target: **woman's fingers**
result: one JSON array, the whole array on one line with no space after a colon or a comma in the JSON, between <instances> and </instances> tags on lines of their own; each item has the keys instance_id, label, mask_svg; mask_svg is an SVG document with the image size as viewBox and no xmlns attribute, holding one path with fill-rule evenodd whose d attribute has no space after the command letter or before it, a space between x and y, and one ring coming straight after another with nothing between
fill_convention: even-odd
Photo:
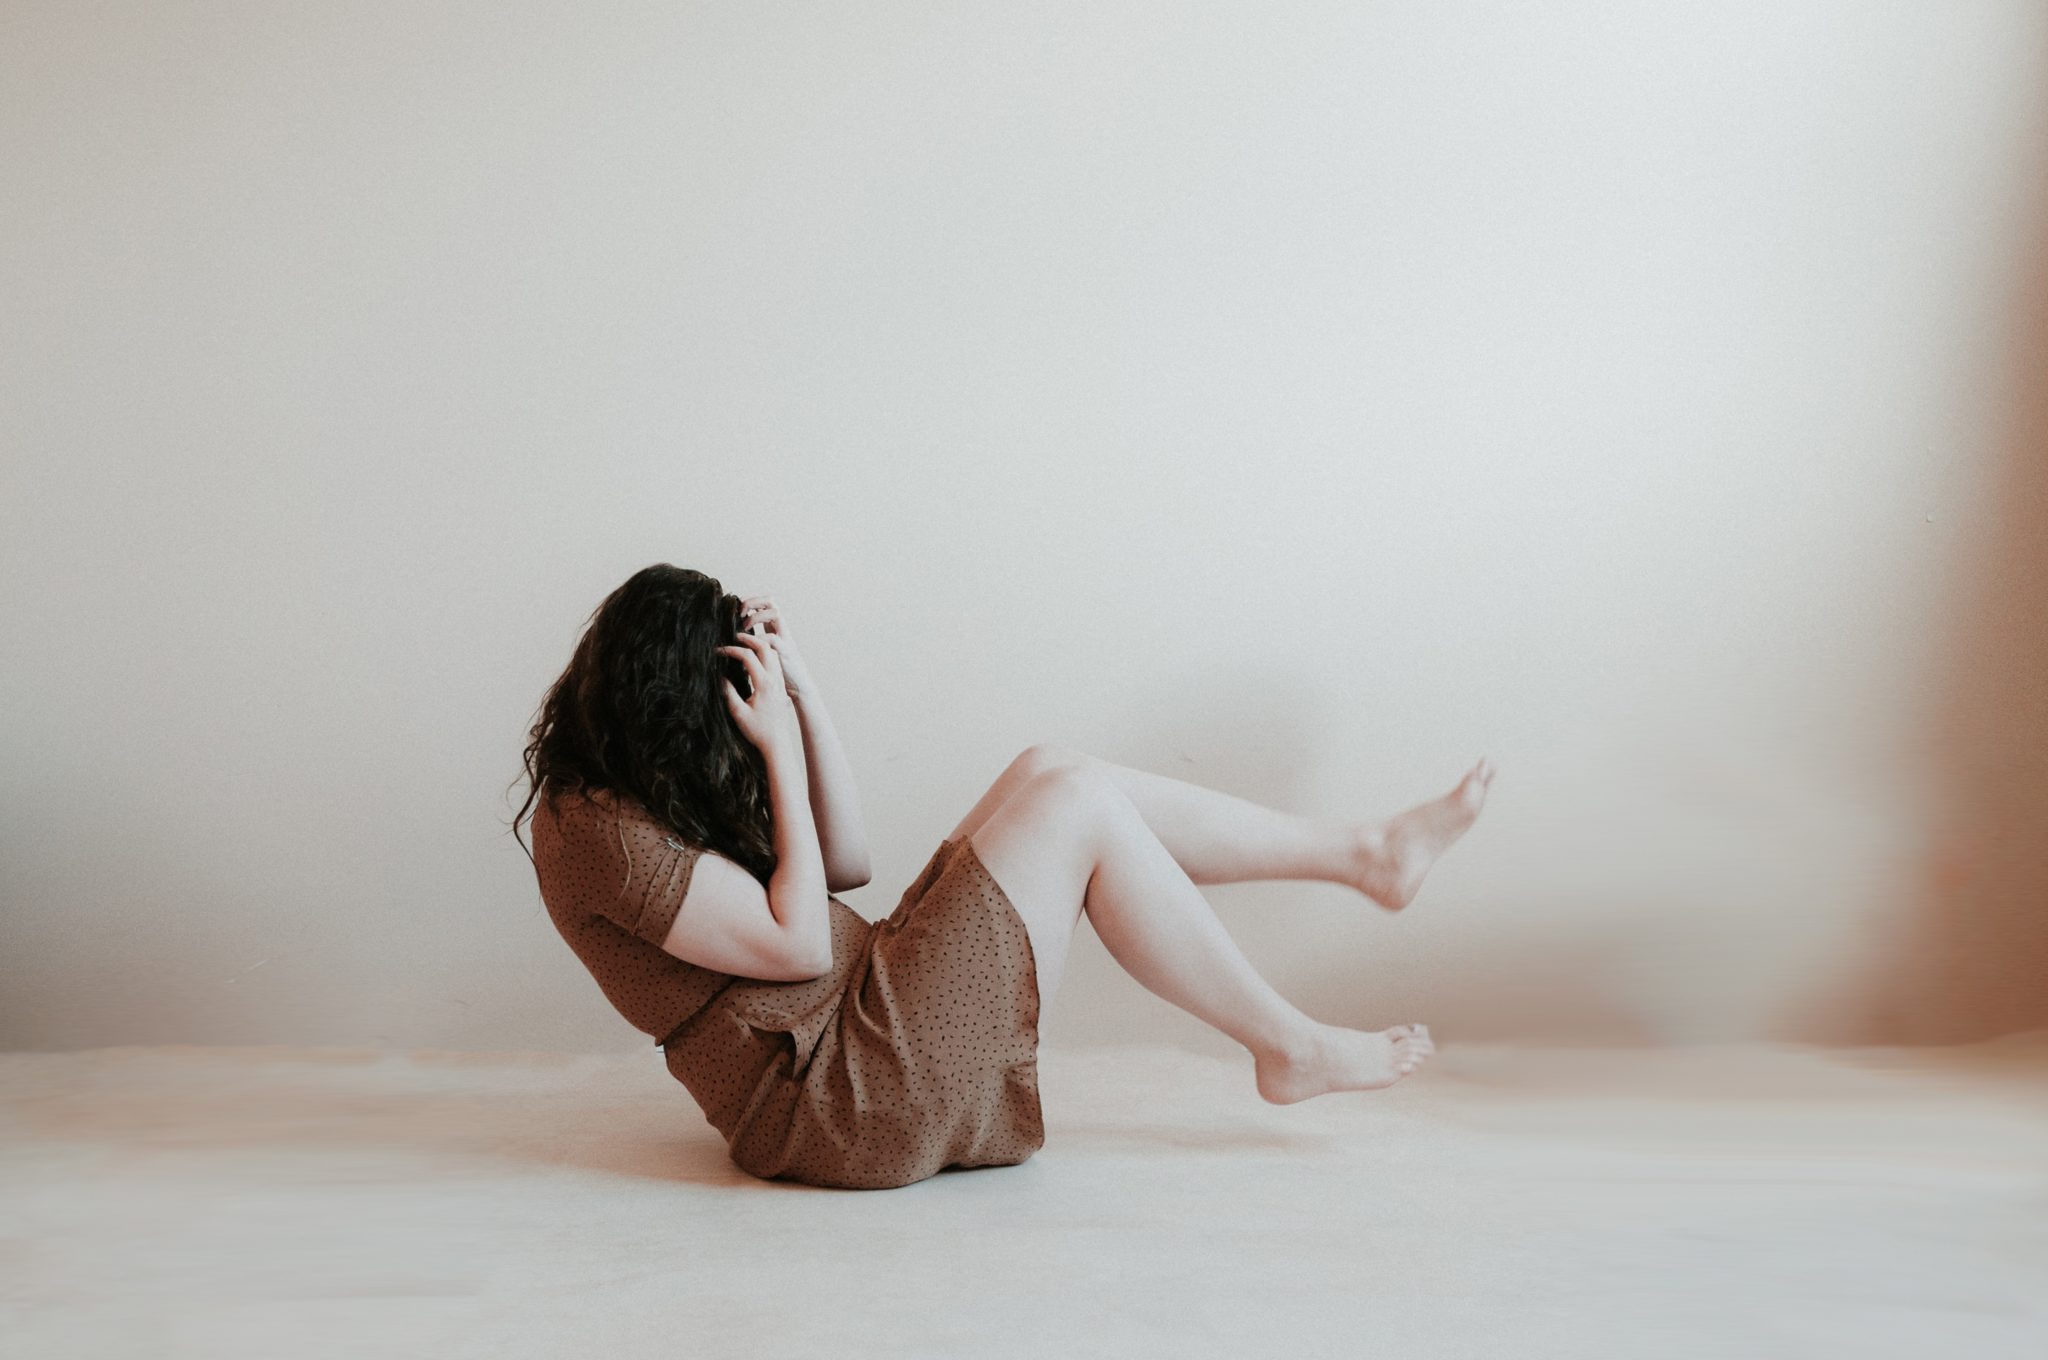
<instances>
[{"instance_id":1,"label":"woman's fingers","mask_svg":"<svg viewBox=\"0 0 2048 1360\"><path fill-rule=\"evenodd\" d=\"M765 631L772 634L780 631L781 621L778 609L769 595L748 596L742 600L740 618L743 629L755 623L762 625Z\"/></svg>"},{"instance_id":2,"label":"woman's fingers","mask_svg":"<svg viewBox=\"0 0 2048 1360\"><path fill-rule=\"evenodd\" d=\"M761 663L779 676L781 669L781 659L772 637L754 634L743 633L739 635L740 643L745 644L747 655L760 659Z\"/></svg>"},{"instance_id":3,"label":"woman's fingers","mask_svg":"<svg viewBox=\"0 0 2048 1360\"><path fill-rule=\"evenodd\" d=\"M757 635L740 634L740 644L729 644L716 649L722 652L737 652L757 687L763 684L769 684L776 688L785 688L780 655L771 639Z\"/></svg>"},{"instance_id":4,"label":"woman's fingers","mask_svg":"<svg viewBox=\"0 0 2048 1360\"><path fill-rule=\"evenodd\" d=\"M755 651L749 648L735 645L723 645L715 649L721 653L735 654L747 672L750 683L757 692L767 681L767 675L763 664Z\"/></svg>"},{"instance_id":5,"label":"woman's fingers","mask_svg":"<svg viewBox=\"0 0 2048 1360\"><path fill-rule=\"evenodd\" d=\"M745 643L753 654L758 655L779 681L782 674L782 659L777 644L778 640L772 635L741 634L741 641Z\"/></svg>"}]
</instances>

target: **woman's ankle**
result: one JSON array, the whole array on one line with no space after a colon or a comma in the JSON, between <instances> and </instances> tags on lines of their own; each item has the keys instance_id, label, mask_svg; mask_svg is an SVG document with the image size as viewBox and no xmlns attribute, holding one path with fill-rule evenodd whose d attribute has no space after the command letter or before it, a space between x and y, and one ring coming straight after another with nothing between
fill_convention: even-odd
<instances>
[{"instance_id":1,"label":"woman's ankle","mask_svg":"<svg viewBox=\"0 0 2048 1360\"><path fill-rule=\"evenodd\" d=\"M1322 1035L1327 1026L1305 1017L1301 1021L1277 1027L1273 1032L1244 1045L1261 1068L1291 1069L1309 1064L1320 1051Z\"/></svg>"}]
</instances>

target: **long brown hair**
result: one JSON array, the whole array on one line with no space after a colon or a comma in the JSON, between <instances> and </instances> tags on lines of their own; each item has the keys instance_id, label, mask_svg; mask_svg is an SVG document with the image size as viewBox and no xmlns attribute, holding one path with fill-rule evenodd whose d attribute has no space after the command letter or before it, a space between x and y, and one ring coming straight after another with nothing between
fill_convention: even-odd
<instances>
[{"instance_id":1,"label":"long brown hair","mask_svg":"<svg viewBox=\"0 0 2048 1360\"><path fill-rule=\"evenodd\" d=\"M765 762L733 721L720 682L730 677L743 698L750 693L742 664L715 651L738 633L740 600L704 573L663 563L642 568L611 592L592 614L566 668L544 697L522 756L528 793L513 823L514 836L538 801L600 789L631 796L682 838L732 858L765 882L774 869L773 830Z\"/></svg>"}]
</instances>

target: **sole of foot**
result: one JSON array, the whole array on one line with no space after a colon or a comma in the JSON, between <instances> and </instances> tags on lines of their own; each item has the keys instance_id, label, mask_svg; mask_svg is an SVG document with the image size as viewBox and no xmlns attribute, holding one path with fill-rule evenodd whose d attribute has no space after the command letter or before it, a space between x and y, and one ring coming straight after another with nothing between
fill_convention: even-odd
<instances>
[{"instance_id":1,"label":"sole of foot","mask_svg":"<svg viewBox=\"0 0 2048 1360\"><path fill-rule=\"evenodd\" d=\"M1365 897L1388 911L1397 912L1411 904L1434 862L1471 827L1482 809L1496 770L1489 757L1480 759L1451 791L1360 832L1355 885Z\"/></svg>"}]
</instances>

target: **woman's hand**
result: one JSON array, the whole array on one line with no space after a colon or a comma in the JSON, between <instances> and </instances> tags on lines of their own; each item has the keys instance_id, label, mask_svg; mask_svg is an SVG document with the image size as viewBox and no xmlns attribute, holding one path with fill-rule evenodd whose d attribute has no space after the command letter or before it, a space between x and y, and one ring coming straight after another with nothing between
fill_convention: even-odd
<instances>
[{"instance_id":1,"label":"woman's hand","mask_svg":"<svg viewBox=\"0 0 2048 1360\"><path fill-rule=\"evenodd\" d=\"M741 632L738 643L717 647L718 652L733 655L746 669L752 694L743 700L730 678L721 678L729 710L743 734L771 764L784 760L803 759L803 739L799 718L786 685L782 657L773 643L761 635Z\"/></svg>"},{"instance_id":2,"label":"woman's hand","mask_svg":"<svg viewBox=\"0 0 2048 1360\"><path fill-rule=\"evenodd\" d=\"M744 631L752 627L757 635L767 638L780 656L786 687L793 697L800 698L811 689L811 678L806 664L789 632L787 624L770 596L760 595L744 598L741 603L740 628Z\"/></svg>"}]
</instances>

